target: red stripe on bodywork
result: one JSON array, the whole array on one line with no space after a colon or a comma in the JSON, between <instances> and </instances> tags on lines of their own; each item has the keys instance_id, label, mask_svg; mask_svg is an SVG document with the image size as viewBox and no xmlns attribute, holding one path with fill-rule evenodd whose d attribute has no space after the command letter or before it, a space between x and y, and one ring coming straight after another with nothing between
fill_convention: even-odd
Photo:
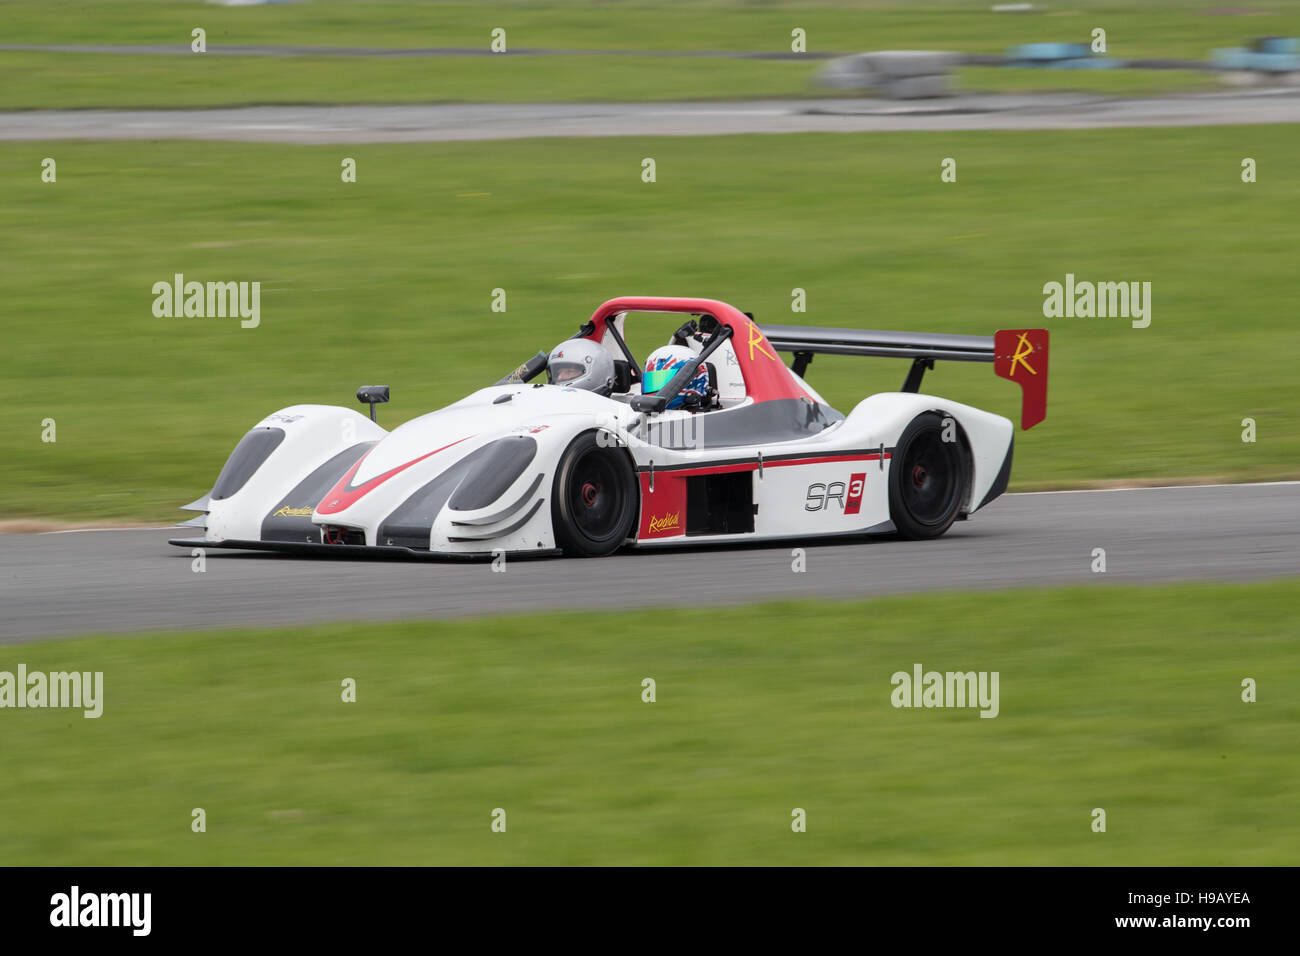
<instances>
[{"instance_id":1,"label":"red stripe on bodywork","mask_svg":"<svg viewBox=\"0 0 1300 956\"><path fill-rule=\"evenodd\" d=\"M851 461L876 461L883 457L877 453L864 456L853 455L835 456L828 456L805 459L798 459L764 462L765 467L777 467L789 465L801 465ZM887 453L883 456L886 461L891 458L891 454Z\"/></svg>"},{"instance_id":2,"label":"red stripe on bodywork","mask_svg":"<svg viewBox=\"0 0 1300 956\"><path fill-rule=\"evenodd\" d=\"M748 472L757 470L757 462L739 463L712 467L706 466L695 468L677 468L669 470L661 469L656 473L676 478L703 475L712 475L739 472Z\"/></svg>"},{"instance_id":3,"label":"red stripe on bodywork","mask_svg":"<svg viewBox=\"0 0 1300 956\"><path fill-rule=\"evenodd\" d=\"M355 463L318 505L316 511L321 514L335 514L352 506L359 499L386 481L410 467L438 453L462 442L473 436L468 436L421 456L373 478L356 487L351 486L352 480L368 456L369 452Z\"/></svg>"}]
</instances>

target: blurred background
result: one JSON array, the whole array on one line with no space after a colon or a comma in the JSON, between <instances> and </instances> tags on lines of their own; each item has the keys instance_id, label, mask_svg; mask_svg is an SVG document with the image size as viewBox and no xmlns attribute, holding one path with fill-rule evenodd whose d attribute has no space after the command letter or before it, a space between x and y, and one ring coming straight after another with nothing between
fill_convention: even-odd
<instances>
[{"instance_id":1,"label":"blurred background","mask_svg":"<svg viewBox=\"0 0 1300 956\"><path fill-rule=\"evenodd\" d=\"M208 3L179 0L0 0L0 361L8 392L0 408L0 529L163 523L207 489L239 436L270 411L299 402L349 404L359 384L391 385L390 422L450 403L568 336L608 297L636 294L718 297L773 323L971 333L1045 325L1053 340L1047 422L1019 435L1012 491L1300 477L1295 298L1300 7L1288 1L1033 2L386 2ZM609 617L166 635L3 648L9 661L106 670L109 702L99 722L44 713L0 714L0 749L14 762L0 788L0 858L13 862L507 862L1280 863L1295 832L1294 704L1243 721L1235 687L1253 666L1273 677L1273 700L1296 700L1295 580L1265 585L1042 592L710 612L706 641L683 609L639 636ZM995 722L887 708L888 674L919 659L1017 674L1016 702ZM1122 318L1045 318L1043 286L1066 278L1152 283L1151 325L1139 330ZM261 320L155 317L153 285L178 273L197 281L260 281ZM819 356L809 379L842 411L873 391L897 389L905 368ZM952 364L930 374L927 389L1015 418L1020 396L983 367ZM658 724L636 699L643 671L675 675L683 708ZM534 829L508 849L485 847L490 809L511 798ZM1102 803L1130 811L1124 834L1089 843L1087 812ZM338 675L365 674L374 710L339 712ZM189 809L224 807L225 829L189 839ZM805 845L788 846L790 807L818 805ZM1244 418L1258 422L1259 441L1242 442Z\"/></svg>"},{"instance_id":2,"label":"blurred background","mask_svg":"<svg viewBox=\"0 0 1300 956\"><path fill-rule=\"evenodd\" d=\"M1037 5L1026 11L995 11L989 4L559 3L483 4L315 2L237 7L163 0L7 3L0 41L0 155L5 361L15 400L0 405L0 437L18 452L0 459L0 519L158 519L200 492L249 423L293 401L346 402L361 382L390 382L396 409L412 413L449 402L566 335L602 301L619 294L705 295L728 300L770 322L970 332L1048 324L1055 338L1050 427L1026 435L1015 488L1066 487L1111 480L1293 477L1300 444L1292 392L1300 339L1292 331L1295 124L1228 125L1264 103L1272 115L1297 116L1287 54L1266 54L1245 88L1242 69L1219 69L1214 52L1300 34L1300 13L1284 2L1214 10L1193 2ZM384 104L570 103L708 101L719 125L756 98L789 104L756 121L778 131L821 110L828 130L863 114L892 117L901 133L581 137L607 127L578 108L555 139L549 121L482 119L479 142L384 143ZM256 330L217 320L155 318L151 286L179 272L194 280L261 281L263 319ZM1070 273L1082 280L1152 282L1153 324L1140 331L1117 319L1043 319L1043 286ZM816 385L841 408L894 381L899 370L830 357L818 361ZM1016 397L979 368L947 367L936 376L954 397L1009 412ZM1071 129L1113 106L1179 126ZM399 119L410 137L438 139L451 119L437 114ZM374 104L351 125L330 122L307 104ZM879 50L942 51L948 59L887 57L884 75L856 55ZM943 70L940 88L906 86L892 73ZM1266 419L1270 441L1242 445L1241 418ZM45 417L59 422L58 447L33 446ZM196 109L278 105L277 113L241 116ZM956 160L956 183L940 182L943 159ZM1242 159L1255 160L1258 181L1242 183ZM490 52L495 29L506 30L507 53ZM341 182L343 159L356 160L356 183ZM792 314L793 289L804 289L807 312ZM1095 29L1104 29L1107 54L1091 53ZM191 52L193 30L205 30L205 54ZM656 182L642 181L643 159L656 160ZM57 183L42 181L45 158L56 161ZM1033 128L985 130L1009 119ZM490 311L498 287L508 310Z\"/></svg>"}]
</instances>

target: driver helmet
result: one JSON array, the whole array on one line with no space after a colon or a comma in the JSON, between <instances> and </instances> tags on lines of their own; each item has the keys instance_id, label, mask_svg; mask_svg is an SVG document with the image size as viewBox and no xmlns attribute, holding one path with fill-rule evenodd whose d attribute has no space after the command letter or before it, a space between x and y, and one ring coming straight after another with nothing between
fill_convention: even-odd
<instances>
[{"instance_id":1,"label":"driver helmet","mask_svg":"<svg viewBox=\"0 0 1300 956\"><path fill-rule=\"evenodd\" d=\"M655 350L647 359L642 378L642 394L651 394L658 391L670 382L685 364L696 357L696 353L686 346L670 344ZM701 362L693 377L667 404L666 409L676 409L703 401L707 396L709 388L709 376L706 366Z\"/></svg>"},{"instance_id":2,"label":"driver helmet","mask_svg":"<svg viewBox=\"0 0 1300 956\"><path fill-rule=\"evenodd\" d=\"M593 391L599 394L609 395L613 388L615 373L613 359L604 348L590 339L579 338L566 340L555 347L548 356L547 373L550 384Z\"/></svg>"}]
</instances>

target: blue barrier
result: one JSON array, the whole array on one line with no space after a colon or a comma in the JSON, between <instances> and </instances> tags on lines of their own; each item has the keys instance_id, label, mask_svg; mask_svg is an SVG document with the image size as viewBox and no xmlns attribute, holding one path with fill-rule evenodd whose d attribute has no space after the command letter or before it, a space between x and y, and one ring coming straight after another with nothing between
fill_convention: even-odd
<instances>
[{"instance_id":1,"label":"blue barrier","mask_svg":"<svg viewBox=\"0 0 1300 956\"><path fill-rule=\"evenodd\" d=\"M1263 37L1255 40L1252 45L1254 52L1269 54L1295 54L1300 53L1300 39L1293 37Z\"/></svg>"},{"instance_id":2,"label":"blue barrier","mask_svg":"<svg viewBox=\"0 0 1300 956\"><path fill-rule=\"evenodd\" d=\"M1006 54L1012 66L1041 67L1059 69L1102 69L1125 66L1124 62L1093 54L1089 45L1084 43L1032 43L1011 47Z\"/></svg>"},{"instance_id":3,"label":"blue barrier","mask_svg":"<svg viewBox=\"0 0 1300 956\"><path fill-rule=\"evenodd\" d=\"M1274 53L1258 52L1244 48L1223 48L1211 50L1211 63L1218 68L1228 70L1268 72L1287 72L1300 71L1300 55L1293 53Z\"/></svg>"},{"instance_id":4,"label":"blue barrier","mask_svg":"<svg viewBox=\"0 0 1300 956\"><path fill-rule=\"evenodd\" d=\"M1008 58L1019 61L1046 62L1081 58L1088 58L1092 56L1090 48L1086 43L1032 43L1011 47L1008 51Z\"/></svg>"}]
</instances>

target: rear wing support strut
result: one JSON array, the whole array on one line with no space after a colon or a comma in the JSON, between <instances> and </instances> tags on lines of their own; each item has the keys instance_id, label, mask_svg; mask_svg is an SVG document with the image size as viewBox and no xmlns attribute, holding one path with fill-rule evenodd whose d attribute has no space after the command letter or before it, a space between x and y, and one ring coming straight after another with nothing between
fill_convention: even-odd
<instances>
[{"instance_id":1,"label":"rear wing support strut","mask_svg":"<svg viewBox=\"0 0 1300 956\"><path fill-rule=\"evenodd\" d=\"M925 371L934 368L934 360L927 358L914 358L908 374L901 391L907 393L918 393Z\"/></svg>"}]
</instances>

